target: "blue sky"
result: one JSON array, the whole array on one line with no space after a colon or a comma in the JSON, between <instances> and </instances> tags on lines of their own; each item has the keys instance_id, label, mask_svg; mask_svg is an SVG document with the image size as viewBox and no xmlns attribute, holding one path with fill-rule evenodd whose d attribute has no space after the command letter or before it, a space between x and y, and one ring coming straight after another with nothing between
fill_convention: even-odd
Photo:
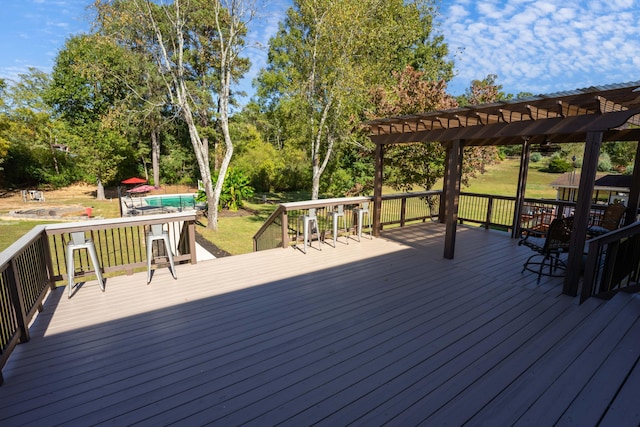
<instances>
[{"instance_id":1,"label":"blue sky","mask_svg":"<svg viewBox=\"0 0 640 427\"><path fill-rule=\"evenodd\" d=\"M528 92L540 94L608 84L640 80L640 0L441 0L437 19L438 29L444 36L455 63L456 77L449 83L449 91L456 96L463 93L473 79L481 79L490 74L496 74L506 93ZM0 0L0 78L14 79L30 66L49 72L58 51L70 35L89 30L86 7L92 1L82 0ZM267 43L282 19L289 0L269 1L253 24L246 53L252 59L253 67L242 83L242 89L252 94L251 81L265 63Z\"/></svg>"}]
</instances>

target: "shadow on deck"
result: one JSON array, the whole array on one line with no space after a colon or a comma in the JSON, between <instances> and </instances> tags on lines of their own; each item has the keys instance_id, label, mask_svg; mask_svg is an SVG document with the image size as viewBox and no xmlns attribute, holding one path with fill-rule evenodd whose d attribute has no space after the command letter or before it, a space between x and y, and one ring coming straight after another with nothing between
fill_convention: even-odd
<instances>
[{"instance_id":1,"label":"shadow on deck","mask_svg":"<svg viewBox=\"0 0 640 427\"><path fill-rule=\"evenodd\" d=\"M534 274L519 272L530 251L498 232L459 227L455 260L442 259L444 228L439 224L429 224L385 231L381 238L308 250L307 256L294 249L279 249L179 266L177 282L166 269L158 270L149 286L143 273L109 279L106 292L101 294L95 282L88 282L69 300L61 288L51 294L32 327L32 341L18 347L3 370L6 383L0 389L0 424L5 425L48 423L102 424L269 425L284 423L291 425L373 425L514 424L583 424L637 425L640 420L637 398L640 391L640 299L622 293L609 302L592 299L579 306L576 299L561 295L562 280L545 278L539 286Z\"/></svg>"}]
</instances>

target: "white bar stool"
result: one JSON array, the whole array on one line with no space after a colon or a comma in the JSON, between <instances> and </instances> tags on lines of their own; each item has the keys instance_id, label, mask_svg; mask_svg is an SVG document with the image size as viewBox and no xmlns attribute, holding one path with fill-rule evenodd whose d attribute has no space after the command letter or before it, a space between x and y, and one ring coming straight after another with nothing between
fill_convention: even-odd
<instances>
[{"instance_id":1,"label":"white bar stool","mask_svg":"<svg viewBox=\"0 0 640 427\"><path fill-rule=\"evenodd\" d=\"M346 244L348 244L348 230L346 218L344 210L344 205L338 205L337 210L328 212L327 216L332 218L332 231L333 247L336 248L336 242L339 236L338 234L339 222L341 219L342 221L343 228L347 235L345 236Z\"/></svg>"},{"instance_id":2,"label":"white bar stool","mask_svg":"<svg viewBox=\"0 0 640 427\"><path fill-rule=\"evenodd\" d=\"M70 298L72 293L72 289L74 286L75 266L74 261L74 250L86 249L88 252L100 286L102 291L105 291L104 281L101 273L101 269L93 240L89 238L85 238L85 232L71 232L71 240L67 245L67 264L68 286L68 298Z\"/></svg>"},{"instance_id":3,"label":"white bar stool","mask_svg":"<svg viewBox=\"0 0 640 427\"><path fill-rule=\"evenodd\" d=\"M360 241L362 233L362 227L364 220L364 216L366 215L368 222L369 231L370 237L372 236L371 225L371 217L369 209L369 202L363 202L361 207L354 208L353 210L357 215L357 233L358 241Z\"/></svg>"},{"instance_id":4,"label":"white bar stool","mask_svg":"<svg viewBox=\"0 0 640 427\"><path fill-rule=\"evenodd\" d=\"M153 241L163 241L165 251L170 264L170 269L174 279L177 279L173 257L171 250L168 232L163 230L163 224L152 224L150 227L150 231L147 235L146 241L147 247L147 268L148 272L147 279L148 277L147 283L149 284L151 280L151 266L153 258Z\"/></svg>"},{"instance_id":5,"label":"white bar stool","mask_svg":"<svg viewBox=\"0 0 640 427\"><path fill-rule=\"evenodd\" d=\"M312 223L314 223L318 234L319 249L322 250L320 238L320 233L318 221L315 208L310 208L307 215L303 215L298 217L298 226L296 232L296 245L299 237L300 222L302 222L304 245L303 243L304 250L303 251L306 255L307 241L309 241L309 246L313 247L311 237L313 233Z\"/></svg>"}]
</instances>

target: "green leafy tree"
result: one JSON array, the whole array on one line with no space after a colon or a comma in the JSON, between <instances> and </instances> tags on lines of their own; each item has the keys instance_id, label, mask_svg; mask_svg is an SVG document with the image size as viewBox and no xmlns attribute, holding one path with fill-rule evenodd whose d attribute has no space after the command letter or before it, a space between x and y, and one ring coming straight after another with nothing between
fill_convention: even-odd
<instances>
[{"instance_id":1,"label":"green leafy tree","mask_svg":"<svg viewBox=\"0 0 640 427\"><path fill-rule=\"evenodd\" d=\"M117 77L127 72L136 72L129 69L131 64L127 59L127 53L104 37L95 34L75 36L68 40L56 59L52 75L52 83L47 95L47 100L72 127L76 137L70 144L72 151L78 155L82 169L97 183L97 199L104 199L104 184L111 181L118 176L119 168L125 159L131 156L131 145L126 138L127 129L121 120L123 101L128 97L128 87Z\"/></svg>"},{"instance_id":2,"label":"green leafy tree","mask_svg":"<svg viewBox=\"0 0 640 427\"><path fill-rule=\"evenodd\" d=\"M6 84L5 80L0 78L0 171L2 171L10 143L7 137L7 132L10 126L9 118L5 111L6 107L6 103L5 99L6 93Z\"/></svg>"},{"instance_id":3,"label":"green leafy tree","mask_svg":"<svg viewBox=\"0 0 640 427\"><path fill-rule=\"evenodd\" d=\"M603 152L609 155L610 161L612 167L623 171L633 165L637 149L637 142L627 141L618 141L614 142L605 142L603 145Z\"/></svg>"},{"instance_id":4,"label":"green leafy tree","mask_svg":"<svg viewBox=\"0 0 640 427\"><path fill-rule=\"evenodd\" d=\"M306 146L311 166L311 190L313 200L319 197L321 179L335 151L339 151L348 145L358 145L362 140L352 131L363 117L369 103L368 90L375 85L383 85L389 81L392 71L399 70L412 61L432 70L429 59L451 71L450 65L445 61L446 46L437 38L432 38L431 16L434 12L432 3L427 1L369 0L355 2L344 0L300 0L294 2L276 36L270 40L268 68L262 71L258 80L258 92L263 106L280 126L276 134L288 140L284 143L293 146Z\"/></svg>"},{"instance_id":5,"label":"green leafy tree","mask_svg":"<svg viewBox=\"0 0 640 427\"><path fill-rule=\"evenodd\" d=\"M6 143L6 151L2 154L13 166L3 174L5 184L18 185L30 185L49 184L55 186L65 185L76 179L73 162L66 152L56 149L64 146L69 137L68 130L63 121L59 120L43 98L51 82L48 74L31 67L27 73L19 74L17 80L6 86L3 96L3 105L0 122L0 136Z\"/></svg>"},{"instance_id":6,"label":"green leafy tree","mask_svg":"<svg viewBox=\"0 0 640 427\"><path fill-rule=\"evenodd\" d=\"M415 70L412 66L407 66L400 72L394 72L395 84L389 89L379 87L370 92L375 106L373 116L381 117L406 115L442 109L454 108L457 104L455 100L446 93L446 84L444 80L437 81L429 80L425 72ZM440 144L432 143L417 143L392 146L387 149L385 156L386 161L385 165L386 173L385 182L397 190L410 191L416 186L426 189L431 189L434 184L444 174L444 162L445 150Z\"/></svg>"},{"instance_id":7,"label":"green leafy tree","mask_svg":"<svg viewBox=\"0 0 640 427\"><path fill-rule=\"evenodd\" d=\"M225 179L219 180L213 185L210 163L210 137L218 134L223 143L222 159L219 165L219 175L225 178L234 150L229 128L229 109L233 101L231 88L248 68L248 61L240 56L243 49L248 24L253 18L255 13L254 2L246 0L216 0L212 1L196 0L176 0L169 4L161 4L148 0L121 0L131 6L124 15L104 15L126 20L117 25L136 27L141 36L134 40L124 40L122 44L143 49L155 63L160 76L164 79L164 87L170 110L177 112L186 125L210 207L208 211L208 228L217 229L217 206ZM97 7L113 5L121 2L97 2ZM210 129L211 118L215 118L215 132ZM215 156L217 139L213 140Z\"/></svg>"}]
</instances>

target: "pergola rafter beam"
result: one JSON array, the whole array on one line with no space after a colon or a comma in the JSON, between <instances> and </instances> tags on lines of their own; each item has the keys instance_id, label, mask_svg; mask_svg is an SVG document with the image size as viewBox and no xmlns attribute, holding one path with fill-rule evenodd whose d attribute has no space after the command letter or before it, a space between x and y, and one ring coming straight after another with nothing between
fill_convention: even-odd
<instances>
[{"instance_id":1,"label":"pergola rafter beam","mask_svg":"<svg viewBox=\"0 0 640 427\"><path fill-rule=\"evenodd\" d=\"M513 110L505 109L499 109L500 114L504 122L509 123L518 122L528 120L533 120L532 114L528 111L523 113L523 112Z\"/></svg>"}]
</instances>

